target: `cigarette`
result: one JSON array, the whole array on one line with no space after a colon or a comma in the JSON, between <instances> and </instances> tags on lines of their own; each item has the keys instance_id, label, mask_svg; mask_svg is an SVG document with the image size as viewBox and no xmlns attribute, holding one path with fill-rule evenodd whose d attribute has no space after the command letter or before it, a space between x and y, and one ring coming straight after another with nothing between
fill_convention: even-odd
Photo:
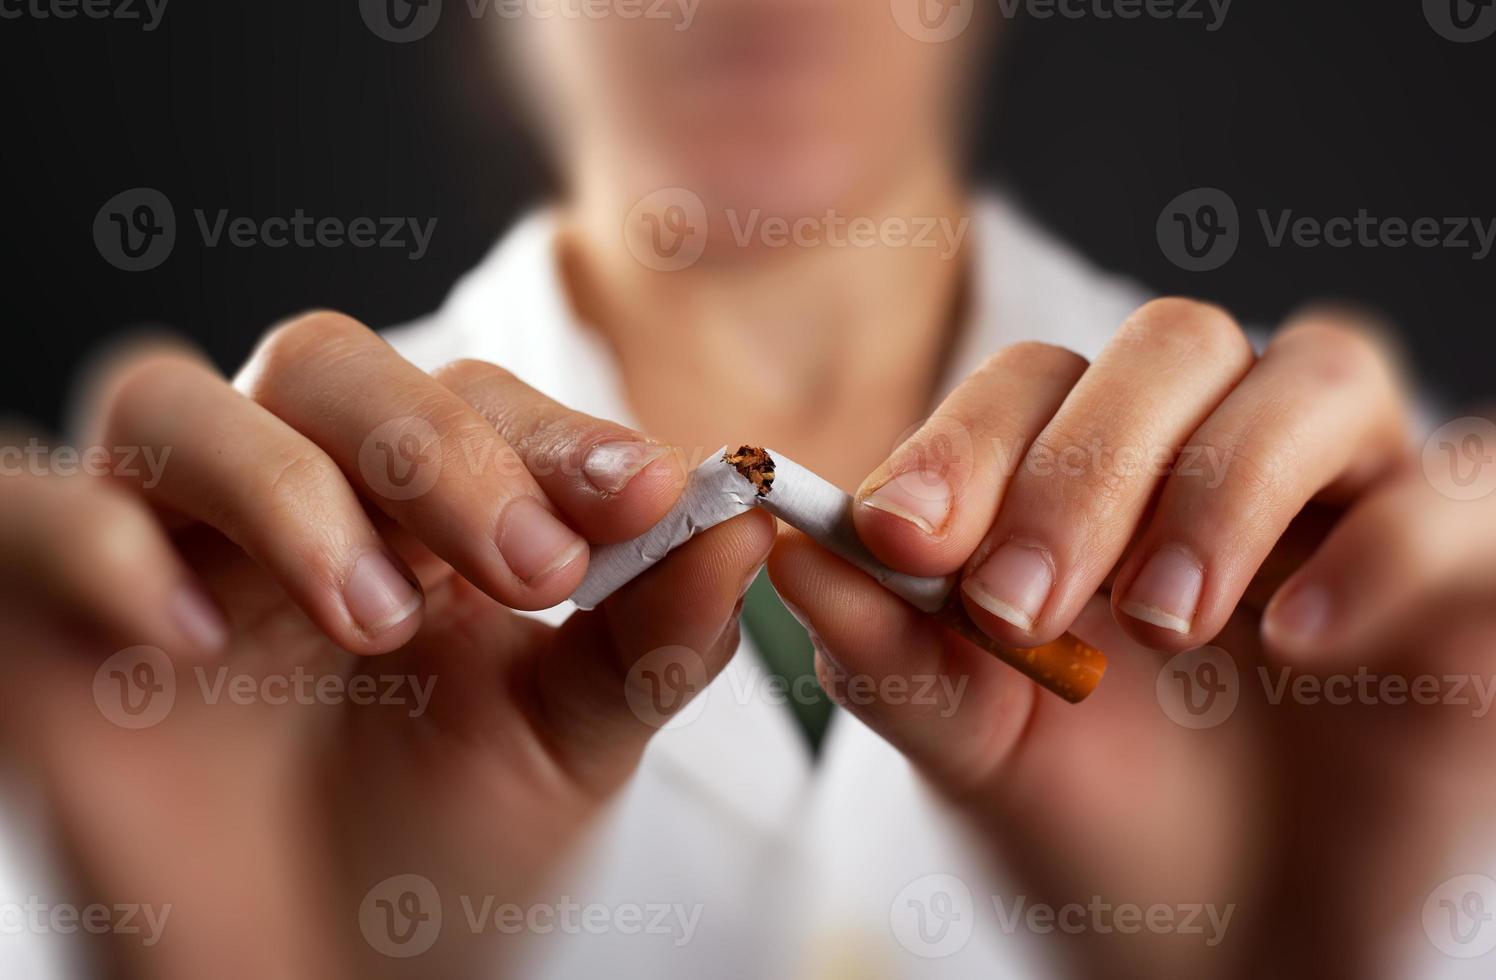
<instances>
[{"instance_id":1,"label":"cigarette","mask_svg":"<svg viewBox=\"0 0 1496 980\"><path fill-rule=\"evenodd\" d=\"M873 578L876 582L965 639L983 648L1048 690L1070 702L1079 704L1097 688L1107 667L1104 654L1070 634L1039 648L1019 649L1000 644L980 629L967 613L957 592L955 577L917 577L895 571L880 563L862 543L855 530L853 498L817 475L785 457L745 445L732 453L725 449L694 471L679 501L657 525L636 539L593 549L588 574L572 599L581 610L593 609L695 535L760 506Z\"/></svg>"}]
</instances>

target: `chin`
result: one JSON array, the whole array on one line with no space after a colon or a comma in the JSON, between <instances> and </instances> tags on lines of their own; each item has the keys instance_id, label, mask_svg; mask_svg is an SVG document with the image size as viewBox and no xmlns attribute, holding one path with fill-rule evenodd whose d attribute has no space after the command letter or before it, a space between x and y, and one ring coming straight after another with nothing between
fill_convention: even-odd
<instances>
[{"instance_id":1,"label":"chin","mask_svg":"<svg viewBox=\"0 0 1496 980\"><path fill-rule=\"evenodd\" d=\"M764 216L791 218L823 215L829 210L852 215L877 189L883 169L870 162L879 158L876 151L847 142L817 140L780 144L745 138L732 147L722 143L700 146L701 152L690 154L682 171L692 176L686 184L699 193L713 217L731 210L741 213L759 211Z\"/></svg>"}]
</instances>

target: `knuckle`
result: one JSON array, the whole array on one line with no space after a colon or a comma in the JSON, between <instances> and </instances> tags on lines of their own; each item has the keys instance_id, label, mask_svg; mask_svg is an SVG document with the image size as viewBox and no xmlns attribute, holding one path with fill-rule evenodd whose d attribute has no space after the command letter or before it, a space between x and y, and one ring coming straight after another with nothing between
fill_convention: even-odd
<instances>
[{"instance_id":1,"label":"knuckle","mask_svg":"<svg viewBox=\"0 0 1496 980\"><path fill-rule=\"evenodd\" d=\"M331 311L316 311L293 318L269 330L260 341L247 370L253 392L259 392L274 388L280 379L295 375L308 369L321 370L329 363L365 347L373 336L372 332L351 317Z\"/></svg>"},{"instance_id":2,"label":"knuckle","mask_svg":"<svg viewBox=\"0 0 1496 980\"><path fill-rule=\"evenodd\" d=\"M432 372L432 376L454 391L467 391L483 387L509 383L516 380L514 375L507 370L491 363L471 358L465 358L449 362Z\"/></svg>"},{"instance_id":3,"label":"knuckle","mask_svg":"<svg viewBox=\"0 0 1496 980\"><path fill-rule=\"evenodd\" d=\"M1298 358L1317 379L1326 383L1338 384L1382 373L1389 360L1389 356L1378 340L1366 331L1346 323L1320 319L1302 322L1286 329L1273 343L1272 350Z\"/></svg>"},{"instance_id":4,"label":"knuckle","mask_svg":"<svg viewBox=\"0 0 1496 980\"><path fill-rule=\"evenodd\" d=\"M1168 297L1150 301L1130 316L1118 332L1117 341L1122 344L1153 350L1159 349L1176 350L1182 355L1198 356L1202 354L1248 362L1253 355L1250 343L1233 317L1219 306L1201 301L1178 297Z\"/></svg>"},{"instance_id":5,"label":"knuckle","mask_svg":"<svg viewBox=\"0 0 1496 980\"><path fill-rule=\"evenodd\" d=\"M1041 374L1046 376L1065 377L1076 381L1089 368L1089 361L1081 355L1066 348L1038 341L1025 341L1010 346L990 356L979 371L983 375L1015 369L1027 374Z\"/></svg>"},{"instance_id":6,"label":"knuckle","mask_svg":"<svg viewBox=\"0 0 1496 980\"><path fill-rule=\"evenodd\" d=\"M346 480L335 462L323 451L314 446L289 452L268 464L262 471L262 483L255 498L264 502L272 513L280 515L295 515L307 512L325 512L329 501L347 492ZM239 508L226 506L219 518L230 537L237 539L250 515L239 512Z\"/></svg>"},{"instance_id":7,"label":"knuckle","mask_svg":"<svg viewBox=\"0 0 1496 980\"><path fill-rule=\"evenodd\" d=\"M202 365L179 354L163 351L155 351L133 357L114 368L107 384L108 397L102 407L102 431L106 439L123 430L134 433L132 438L149 439L159 420L157 414L163 406L179 404L186 389L198 380L204 370Z\"/></svg>"},{"instance_id":8,"label":"knuckle","mask_svg":"<svg viewBox=\"0 0 1496 980\"><path fill-rule=\"evenodd\" d=\"M1045 485L1044 495L1067 512L1090 515L1092 523L1101 523L1107 514L1115 510L1129 499L1136 476L1116 464L1116 456L1107 446L1100 432L1051 427L1037 438L1030 453L1031 469Z\"/></svg>"}]
</instances>

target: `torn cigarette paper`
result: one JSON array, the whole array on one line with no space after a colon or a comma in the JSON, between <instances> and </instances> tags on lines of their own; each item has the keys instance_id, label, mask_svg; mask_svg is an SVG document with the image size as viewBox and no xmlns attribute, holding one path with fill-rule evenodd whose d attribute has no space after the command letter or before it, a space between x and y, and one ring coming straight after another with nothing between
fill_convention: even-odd
<instances>
[{"instance_id":1,"label":"torn cigarette paper","mask_svg":"<svg viewBox=\"0 0 1496 980\"><path fill-rule=\"evenodd\" d=\"M874 578L885 587L927 613L939 610L950 596L954 583L952 578L921 578L896 572L877 561L858 539L853 520L853 498L817 475L780 455L746 446L734 453L722 449L692 474L679 501L657 525L637 539L593 549L587 576L572 600L582 610L594 608L695 535L760 506Z\"/></svg>"}]
</instances>

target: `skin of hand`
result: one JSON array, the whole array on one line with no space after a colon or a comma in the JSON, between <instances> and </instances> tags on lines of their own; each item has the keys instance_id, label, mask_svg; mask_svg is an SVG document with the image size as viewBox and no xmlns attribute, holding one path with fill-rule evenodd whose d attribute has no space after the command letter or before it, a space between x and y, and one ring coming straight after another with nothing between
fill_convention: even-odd
<instances>
[{"instance_id":1,"label":"skin of hand","mask_svg":"<svg viewBox=\"0 0 1496 980\"><path fill-rule=\"evenodd\" d=\"M1093 365L1062 349L1028 343L997 352L862 484L855 517L861 537L883 561L911 574L960 574L963 603L984 631L1012 646L1038 646L1071 629L1111 655L1103 687L1084 704L1070 707L913 611L795 531L783 530L768 567L778 589L813 635L823 686L906 755L969 821L1031 903L1208 904L1233 915L1218 944L1169 930L1084 931L1061 944L1077 977L1398 976L1397 952L1417 936L1421 905L1442 879L1464 871L1455 844L1491 813L1492 720L1459 699L1428 705L1370 695L1332 700L1294 694L1296 686L1369 671L1373 679L1483 675L1496 641L1496 499L1462 503L1440 495L1410 458L1406 402L1393 357L1347 313L1309 312L1284 327L1260 357L1226 312L1189 300L1151 302L1127 321ZM1229 675L1240 702L1219 723L1191 728L1162 694L1179 670L1202 683ZM945 676L964 696L954 706L867 695L896 679ZM1190 675L1192 651L1212 643L1225 655L1217 673Z\"/></svg>"},{"instance_id":2,"label":"skin of hand","mask_svg":"<svg viewBox=\"0 0 1496 980\"><path fill-rule=\"evenodd\" d=\"M714 674L737 649L737 607L775 540L772 519L753 513L700 536L596 610L553 628L515 614L561 603L585 575L589 545L631 538L656 522L680 494L688 461L630 431L566 410L492 365L463 361L427 376L353 319L320 312L276 328L232 384L187 350L157 344L112 358L92 385L90 444L171 451L157 478L22 476L0 479L0 537L10 642L0 665L0 721L10 759L44 795L80 892L102 901L171 904L170 923L153 947L123 939L102 954L134 975L155 977L465 975L497 954L463 930L447 928L433 949L412 960L385 958L360 932L360 907L390 877L416 872L433 884L456 922L460 894L522 903L629 775L663 717L635 710L643 679L630 670L659 647L689 647ZM144 646L159 649L176 694L160 723L134 731L104 707L112 681L100 659ZM299 673L353 690L362 676L380 693L394 677L425 693L418 699L289 698L285 679ZM239 701L222 694L240 683L255 694Z\"/></svg>"}]
</instances>

